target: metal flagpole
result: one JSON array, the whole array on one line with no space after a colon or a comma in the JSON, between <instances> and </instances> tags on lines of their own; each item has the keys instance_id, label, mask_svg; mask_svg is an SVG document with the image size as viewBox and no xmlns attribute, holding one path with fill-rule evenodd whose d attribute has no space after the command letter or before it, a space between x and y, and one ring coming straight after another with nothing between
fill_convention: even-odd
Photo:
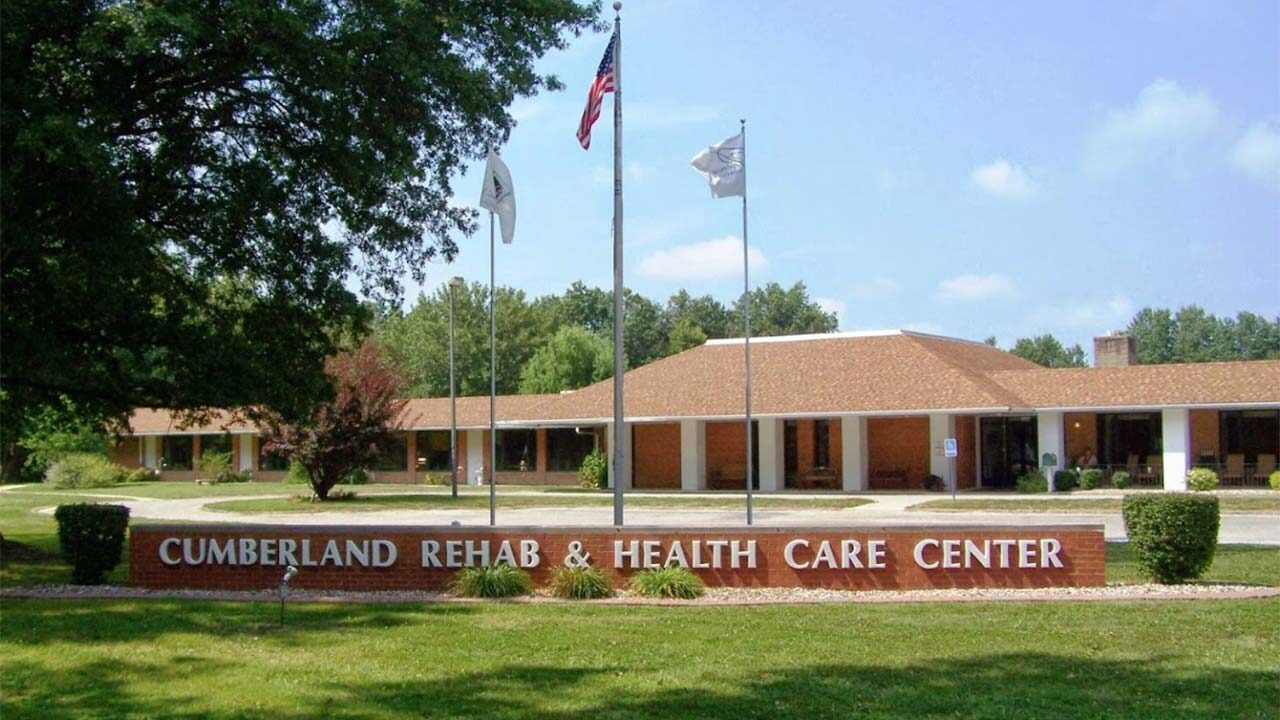
<instances>
[{"instance_id":1,"label":"metal flagpole","mask_svg":"<svg viewBox=\"0 0 1280 720\"><path fill-rule=\"evenodd\" d=\"M745 169L745 118L740 118L743 159L742 225L744 270L744 300L743 304L744 326L744 343L746 444L746 525L753 525L753 443L751 401L752 387L751 383L750 324L750 299L747 221L748 217Z\"/></svg>"},{"instance_id":2,"label":"metal flagpole","mask_svg":"<svg viewBox=\"0 0 1280 720\"><path fill-rule=\"evenodd\" d=\"M489 405L490 415L489 472L489 525L496 526L496 433L496 330L495 311L496 301L494 259L494 213L490 210L490 248L491 252L490 293L490 348L491 352L490 375L490 384L491 388Z\"/></svg>"},{"instance_id":3,"label":"metal flagpole","mask_svg":"<svg viewBox=\"0 0 1280 720\"><path fill-rule=\"evenodd\" d=\"M455 358L455 295L458 278L454 277L449 282L449 375L450 397L450 452L451 474L451 498L458 498L457 477L457 432L456 409Z\"/></svg>"},{"instance_id":4,"label":"metal flagpole","mask_svg":"<svg viewBox=\"0 0 1280 720\"><path fill-rule=\"evenodd\" d=\"M613 465L611 469L614 493L614 526L624 525L623 500L623 470L626 460L624 453L623 391L624 357L623 329L624 323L623 248L622 151L621 44L620 10L623 3L614 1L615 25L613 56L614 72L614 203L613 252L614 320L614 373L613 377L614 401Z\"/></svg>"}]
</instances>

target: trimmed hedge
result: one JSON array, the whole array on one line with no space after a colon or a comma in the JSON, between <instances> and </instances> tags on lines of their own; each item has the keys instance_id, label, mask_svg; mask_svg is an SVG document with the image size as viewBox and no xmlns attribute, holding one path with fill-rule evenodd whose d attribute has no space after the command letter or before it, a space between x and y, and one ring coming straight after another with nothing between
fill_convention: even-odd
<instances>
[{"instance_id":1,"label":"trimmed hedge","mask_svg":"<svg viewBox=\"0 0 1280 720\"><path fill-rule=\"evenodd\" d=\"M1097 468L1091 468L1081 471L1079 479L1081 489L1088 490L1096 489L1102 486L1104 478L1104 474L1102 470Z\"/></svg>"},{"instance_id":2,"label":"trimmed hedge","mask_svg":"<svg viewBox=\"0 0 1280 720\"><path fill-rule=\"evenodd\" d=\"M1211 564L1216 548L1220 522L1219 500L1214 496L1199 496L1182 493L1155 493L1126 496L1123 503L1123 515L1127 533L1140 572L1160 583L1173 584L1200 577Z\"/></svg>"},{"instance_id":3,"label":"trimmed hedge","mask_svg":"<svg viewBox=\"0 0 1280 720\"><path fill-rule=\"evenodd\" d=\"M1048 492L1048 483L1044 476L1037 472L1031 472L1017 478L1015 482L1016 486L1018 492L1030 494Z\"/></svg>"},{"instance_id":4,"label":"trimmed hedge","mask_svg":"<svg viewBox=\"0 0 1280 720\"><path fill-rule=\"evenodd\" d=\"M120 562L129 519L129 510L126 506L98 504L73 504L57 506L54 516L58 526L58 534L63 558L73 566L73 580L75 584L86 585L101 584L109 572Z\"/></svg>"},{"instance_id":5,"label":"trimmed hedge","mask_svg":"<svg viewBox=\"0 0 1280 720\"><path fill-rule=\"evenodd\" d=\"M611 597L614 593L612 581L602 570L596 567L571 567L559 566L553 572L550 587L552 594L557 597L569 599L593 599Z\"/></svg>"},{"instance_id":6,"label":"trimmed hedge","mask_svg":"<svg viewBox=\"0 0 1280 720\"><path fill-rule=\"evenodd\" d=\"M1054 472L1054 487L1056 492L1064 492L1076 489L1079 485L1079 477L1075 470L1068 469L1061 469Z\"/></svg>"},{"instance_id":7,"label":"trimmed hedge","mask_svg":"<svg viewBox=\"0 0 1280 720\"><path fill-rule=\"evenodd\" d=\"M1271 473L1269 477L1269 485L1274 490L1280 491L1280 470L1276 470Z\"/></svg>"},{"instance_id":8,"label":"trimmed hedge","mask_svg":"<svg viewBox=\"0 0 1280 720\"><path fill-rule=\"evenodd\" d=\"M1126 471L1121 470L1113 473L1111 477L1111 483L1114 488L1119 489L1126 489L1132 485L1132 479L1130 474Z\"/></svg>"},{"instance_id":9,"label":"trimmed hedge","mask_svg":"<svg viewBox=\"0 0 1280 720\"><path fill-rule=\"evenodd\" d=\"M1188 488L1194 491L1209 491L1215 489L1219 483L1219 478L1216 472L1208 468L1193 468L1187 472L1186 479Z\"/></svg>"},{"instance_id":10,"label":"trimmed hedge","mask_svg":"<svg viewBox=\"0 0 1280 720\"><path fill-rule=\"evenodd\" d=\"M685 567L669 566L670 567L654 568L639 571L630 578L630 588L640 596L652 598L693 599L701 596L705 590L704 583L695 573Z\"/></svg>"}]
</instances>

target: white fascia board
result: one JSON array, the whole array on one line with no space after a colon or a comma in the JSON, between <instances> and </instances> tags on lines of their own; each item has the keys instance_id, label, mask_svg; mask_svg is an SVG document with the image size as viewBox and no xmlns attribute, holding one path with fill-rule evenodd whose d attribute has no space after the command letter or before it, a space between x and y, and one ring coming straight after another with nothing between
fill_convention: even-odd
<instances>
[{"instance_id":1,"label":"white fascia board","mask_svg":"<svg viewBox=\"0 0 1280 720\"><path fill-rule=\"evenodd\" d=\"M1092 412L1096 413L1127 412L1151 412L1169 409L1211 409L1224 410L1247 409L1280 409L1280 402L1249 402L1247 403L1187 403L1148 405L1090 406L1070 406L1035 408L1030 412Z\"/></svg>"}]
</instances>

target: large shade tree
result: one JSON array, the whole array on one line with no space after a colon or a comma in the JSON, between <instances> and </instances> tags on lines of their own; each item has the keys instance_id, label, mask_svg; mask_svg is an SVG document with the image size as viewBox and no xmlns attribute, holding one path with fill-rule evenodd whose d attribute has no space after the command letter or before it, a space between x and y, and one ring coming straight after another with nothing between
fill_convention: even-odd
<instances>
[{"instance_id":1,"label":"large shade tree","mask_svg":"<svg viewBox=\"0 0 1280 720\"><path fill-rule=\"evenodd\" d=\"M405 271L421 281L426 260L456 252L449 235L474 231L474 212L450 204L451 178L515 125L507 109L516 98L559 87L555 78L536 72L535 61L593 23L599 7L566 0L492 2L183 0L73 2L10 0L0 5L0 180L3 223L0 345L6 431L43 408L73 407L85 419L120 417L139 404L183 409L254 404L302 418L328 387L322 363L346 338L359 337L366 314L349 287L359 284L374 299L397 299Z\"/></svg>"}]
</instances>

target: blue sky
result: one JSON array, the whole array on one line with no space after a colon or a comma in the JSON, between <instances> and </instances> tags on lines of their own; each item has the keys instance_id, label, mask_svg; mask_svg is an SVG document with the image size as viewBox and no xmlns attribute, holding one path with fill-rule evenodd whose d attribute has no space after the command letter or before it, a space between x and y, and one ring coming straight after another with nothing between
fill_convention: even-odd
<instances>
[{"instance_id":1,"label":"blue sky","mask_svg":"<svg viewBox=\"0 0 1280 720\"><path fill-rule=\"evenodd\" d=\"M1091 336L1121 327L1142 306L1200 305L1220 315L1248 309L1275 318L1280 306L1280 2L1027 3L677 2L630 0L624 8L623 64L626 285L661 302L679 287L731 301L741 288L740 203L736 198L715 200L688 161L701 148L737 133L739 117L746 117L752 283L801 281L839 316L844 330L901 327L976 339L995 334L1005 347L1018 337L1047 332L1089 348ZM576 144L575 128L607 35L590 35L540 62L566 84L567 90L517 102L511 111L520 123L502 152L513 173L519 215L514 245L498 247L497 281L537 295L560 292L576 279L605 288L611 286L611 95L586 153ZM452 275L488 280L487 232L463 240L456 265L428 268L430 288ZM479 166L457 181L458 203L474 205L479 196ZM406 279L410 303L419 288Z\"/></svg>"}]
</instances>

